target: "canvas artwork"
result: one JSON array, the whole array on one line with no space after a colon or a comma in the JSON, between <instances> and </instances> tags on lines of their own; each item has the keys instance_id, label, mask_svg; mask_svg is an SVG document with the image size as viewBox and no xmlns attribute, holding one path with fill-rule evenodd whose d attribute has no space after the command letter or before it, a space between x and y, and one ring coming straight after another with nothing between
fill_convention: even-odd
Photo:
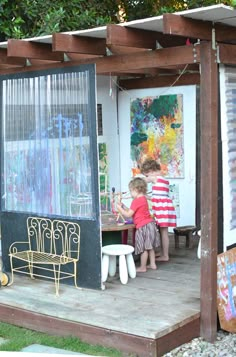
<instances>
[{"instance_id":1,"label":"canvas artwork","mask_svg":"<svg viewBox=\"0 0 236 357\"><path fill-rule=\"evenodd\" d=\"M100 143L98 144L99 154L99 170L100 190L100 195L101 211L105 211L109 210L110 205L109 188L108 164L108 158L107 147L106 143Z\"/></svg>"},{"instance_id":2,"label":"canvas artwork","mask_svg":"<svg viewBox=\"0 0 236 357\"><path fill-rule=\"evenodd\" d=\"M217 300L218 310L220 325L222 329L232 333L236 333L236 247L218 255L217 260Z\"/></svg>"},{"instance_id":3,"label":"canvas artwork","mask_svg":"<svg viewBox=\"0 0 236 357\"><path fill-rule=\"evenodd\" d=\"M176 215L177 218L180 218L180 208L179 191L179 185L177 184L170 184L169 187L169 197L172 199L174 207L175 207Z\"/></svg>"},{"instance_id":4,"label":"canvas artwork","mask_svg":"<svg viewBox=\"0 0 236 357\"><path fill-rule=\"evenodd\" d=\"M131 117L131 155L132 175L134 176L139 173L140 164L147 158L152 158L160 162L163 174L167 177L172 178L184 178L184 145L183 141L184 137L183 114L183 95L179 94L177 95L164 95L152 97L137 98L131 101L130 113Z\"/></svg>"}]
</instances>

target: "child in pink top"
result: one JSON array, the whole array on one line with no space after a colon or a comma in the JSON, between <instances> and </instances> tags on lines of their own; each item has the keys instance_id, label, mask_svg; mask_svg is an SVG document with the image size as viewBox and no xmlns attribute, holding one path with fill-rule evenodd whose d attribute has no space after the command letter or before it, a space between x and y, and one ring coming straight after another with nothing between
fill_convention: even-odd
<instances>
[{"instance_id":1,"label":"child in pink top","mask_svg":"<svg viewBox=\"0 0 236 357\"><path fill-rule=\"evenodd\" d=\"M133 198L133 200L129 209L125 209L122 204L117 204L117 208L120 213L124 216L128 218L132 217L134 223L136 227L135 240L135 254L141 254L141 263L140 267L136 269L138 273L139 272L146 272L148 268L153 269L157 269L155 261L155 250L160 244L160 240L158 231L156 225L155 221L151 217L146 196L147 190L147 185L145 181L141 178L137 177L132 180L129 184L130 193ZM150 262L147 266L148 257Z\"/></svg>"}]
</instances>

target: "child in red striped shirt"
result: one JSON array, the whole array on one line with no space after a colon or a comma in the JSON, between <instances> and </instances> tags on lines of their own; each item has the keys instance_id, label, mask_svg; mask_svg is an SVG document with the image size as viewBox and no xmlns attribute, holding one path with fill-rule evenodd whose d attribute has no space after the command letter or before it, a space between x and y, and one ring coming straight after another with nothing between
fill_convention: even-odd
<instances>
[{"instance_id":1,"label":"child in red striped shirt","mask_svg":"<svg viewBox=\"0 0 236 357\"><path fill-rule=\"evenodd\" d=\"M146 182L152 183L152 208L154 217L160 229L160 232L162 244L162 254L155 260L160 261L169 261L169 242L168 227L176 227L176 214L174 206L172 201L169 196L169 181L162 176L161 171L161 167L159 163L152 159L146 159L141 166L141 172L146 178Z\"/></svg>"}]
</instances>

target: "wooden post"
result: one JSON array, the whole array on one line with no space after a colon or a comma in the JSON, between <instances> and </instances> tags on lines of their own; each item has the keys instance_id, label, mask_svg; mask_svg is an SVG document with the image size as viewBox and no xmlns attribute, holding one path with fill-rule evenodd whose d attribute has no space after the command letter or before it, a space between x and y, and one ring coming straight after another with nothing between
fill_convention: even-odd
<instances>
[{"instance_id":1,"label":"wooden post","mask_svg":"<svg viewBox=\"0 0 236 357\"><path fill-rule=\"evenodd\" d=\"M218 67L216 55L216 50L212 48L212 42L203 42L200 46L201 73L200 86L200 129L201 135L200 139L201 151L201 322L201 335L207 342L212 342L216 339L217 327L217 253L218 231Z\"/></svg>"}]
</instances>

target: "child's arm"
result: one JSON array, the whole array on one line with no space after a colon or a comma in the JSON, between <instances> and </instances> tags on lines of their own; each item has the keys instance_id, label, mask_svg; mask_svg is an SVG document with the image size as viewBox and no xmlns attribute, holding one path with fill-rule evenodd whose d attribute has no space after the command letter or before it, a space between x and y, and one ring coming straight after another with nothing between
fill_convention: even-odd
<instances>
[{"instance_id":1,"label":"child's arm","mask_svg":"<svg viewBox=\"0 0 236 357\"><path fill-rule=\"evenodd\" d=\"M148 191L150 192L147 192L146 197L148 200L152 200L152 191Z\"/></svg>"},{"instance_id":2,"label":"child's arm","mask_svg":"<svg viewBox=\"0 0 236 357\"><path fill-rule=\"evenodd\" d=\"M124 216L128 218L131 218L133 216L134 212L134 211L129 208L128 209L124 209L122 204L118 203L117 204L117 210Z\"/></svg>"}]
</instances>

